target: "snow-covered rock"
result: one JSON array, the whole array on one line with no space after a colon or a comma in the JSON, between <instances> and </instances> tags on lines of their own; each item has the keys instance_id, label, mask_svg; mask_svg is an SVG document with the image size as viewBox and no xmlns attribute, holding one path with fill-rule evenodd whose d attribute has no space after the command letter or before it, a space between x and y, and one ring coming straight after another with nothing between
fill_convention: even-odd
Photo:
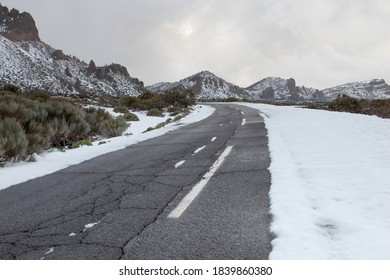
<instances>
[{"instance_id":1,"label":"snow-covered rock","mask_svg":"<svg viewBox=\"0 0 390 280\"><path fill-rule=\"evenodd\" d=\"M244 89L249 93L253 100L280 101L315 101L322 100L324 97L322 93L319 90L302 86L296 86L296 81L292 78L288 79L284 79L277 77L268 77Z\"/></svg>"},{"instance_id":2,"label":"snow-covered rock","mask_svg":"<svg viewBox=\"0 0 390 280\"><path fill-rule=\"evenodd\" d=\"M147 87L150 90L162 92L175 88L179 88L192 89L194 92L197 100L212 100L232 97L241 98L247 98L250 96L243 89L228 82L208 71L203 71L201 72L181 80L177 82L171 83L160 83Z\"/></svg>"},{"instance_id":3,"label":"snow-covered rock","mask_svg":"<svg viewBox=\"0 0 390 280\"><path fill-rule=\"evenodd\" d=\"M31 15L27 13L21 13L14 9L9 11L7 7L0 6L0 84L14 84L19 86L24 89L43 89L58 94L66 94L97 95L101 94L114 96L131 95L138 95L144 91L144 86L142 82L130 76L126 68L120 65L116 64L100 67L91 67L94 63L87 64L72 56L65 55L61 50L57 50L53 48L39 39L38 32L33 19Z\"/></svg>"},{"instance_id":4,"label":"snow-covered rock","mask_svg":"<svg viewBox=\"0 0 390 280\"><path fill-rule=\"evenodd\" d=\"M390 98L390 86L382 79L375 79L367 81L350 83L330 88L322 90L327 100L331 100L335 98L341 94L346 94L350 96L355 98L370 99L381 99Z\"/></svg>"}]
</instances>

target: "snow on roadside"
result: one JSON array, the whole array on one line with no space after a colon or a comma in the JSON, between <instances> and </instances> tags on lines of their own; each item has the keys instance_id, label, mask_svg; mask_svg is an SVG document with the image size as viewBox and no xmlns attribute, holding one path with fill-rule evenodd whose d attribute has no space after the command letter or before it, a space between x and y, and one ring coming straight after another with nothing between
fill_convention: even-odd
<instances>
[{"instance_id":1,"label":"snow on roadside","mask_svg":"<svg viewBox=\"0 0 390 280\"><path fill-rule=\"evenodd\" d=\"M354 114L255 104L244 104L258 110L263 114L268 132L271 161L270 169L272 180L270 195L272 216L271 230L277 237L272 241L273 249L270 255L270 259L390 259L390 120L376 117Z\"/></svg>"},{"instance_id":2,"label":"snow on roadside","mask_svg":"<svg viewBox=\"0 0 390 280\"><path fill-rule=\"evenodd\" d=\"M130 122L131 126L124 134L129 133L133 134L129 136L122 136L103 140L107 143L99 145L99 141L94 142L92 146L85 146L75 149L71 149L64 152L57 151L51 152L45 152L36 156L37 162L24 162L13 164L7 164L4 168L0 168L0 190L4 189L13 185L20 183L58 171L72 165L74 165L98 156L104 154L125 148L129 146L151 138L157 137L183 126L203 120L212 114L215 109L209 106L201 105L203 106L195 106L195 110L187 116L178 122L171 123L162 128L145 133L141 133L149 127L154 127L159 123L163 122L169 117L149 117L143 112L138 112L134 113L141 119L137 122Z\"/></svg>"}]
</instances>

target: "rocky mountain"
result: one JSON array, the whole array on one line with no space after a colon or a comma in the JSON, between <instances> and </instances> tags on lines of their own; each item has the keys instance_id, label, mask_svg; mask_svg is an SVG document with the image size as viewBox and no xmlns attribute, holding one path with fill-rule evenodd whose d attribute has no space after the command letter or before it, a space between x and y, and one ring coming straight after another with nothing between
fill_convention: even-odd
<instances>
[{"instance_id":1,"label":"rocky mountain","mask_svg":"<svg viewBox=\"0 0 390 280\"><path fill-rule=\"evenodd\" d=\"M338 95L342 94L346 94L352 97L366 99L381 99L390 98L390 86L382 79L375 79L370 81L358 82L350 83L330 88L322 90L327 100L331 100L335 99Z\"/></svg>"},{"instance_id":2,"label":"rocky mountain","mask_svg":"<svg viewBox=\"0 0 390 280\"><path fill-rule=\"evenodd\" d=\"M390 98L390 86L382 79L377 79L364 82L356 82L321 90L309 87L301 86L297 86L296 82L293 78L287 79L276 77L268 77L246 88L241 88L230 83L222 79L207 71L203 71L179 81L171 83L160 83L147 87L147 89L159 92L163 92L175 88L184 88L194 90L197 100L214 100L231 97L242 98L256 101L289 102L304 102L327 101L334 100L339 94L346 94L352 97L367 99L379 99Z\"/></svg>"},{"instance_id":3,"label":"rocky mountain","mask_svg":"<svg viewBox=\"0 0 390 280\"><path fill-rule=\"evenodd\" d=\"M268 77L250 86L245 89L252 98L253 100L274 101L319 101L324 99L324 94L320 91L316 89L296 85L296 81L292 78L288 79L284 79L277 77Z\"/></svg>"},{"instance_id":4,"label":"rocky mountain","mask_svg":"<svg viewBox=\"0 0 390 280\"><path fill-rule=\"evenodd\" d=\"M57 94L79 94L88 96L101 94L114 96L131 95L138 95L145 90L142 82L137 79L130 76L126 68L118 64L113 64L101 67L97 67L93 61L88 64L80 60L73 56L65 55L61 50L55 49L40 40L38 31L33 18L30 14L25 12L21 13L14 9L10 10L0 5L0 84L14 84L26 89L45 89Z\"/></svg>"},{"instance_id":5,"label":"rocky mountain","mask_svg":"<svg viewBox=\"0 0 390 280\"><path fill-rule=\"evenodd\" d=\"M175 88L179 88L192 89L196 96L197 100L212 100L232 97L241 98L250 98L249 94L243 89L228 82L208 71L203 71L201 72L181 80L177 82L171 83L159 83L146 88L153 91L164 92L171 89Z\"/></svg>"}]
</instances>

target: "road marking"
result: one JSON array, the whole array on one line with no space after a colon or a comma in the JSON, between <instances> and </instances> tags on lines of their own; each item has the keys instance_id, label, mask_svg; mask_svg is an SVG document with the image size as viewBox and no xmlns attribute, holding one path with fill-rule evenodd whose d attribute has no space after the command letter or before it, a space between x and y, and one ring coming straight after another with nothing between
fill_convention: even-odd
<instances>
[{"instance_id":1,"label":"road marking","mask_svg":"<svg viewBox=\"0 0 390 280\"><path fill-rule=\"evenodd\" d=\"M242 124L242 126L246 124L246 119L244 118L243 118L241 126Z\"/></svg>"},{"instance_id":2,"label":"road marking","mask_svg":"<svg viewBox=\"0 0 390 280\"><path fill-rule=\"evenodd\" d=\"M211 142L214 142L217 138L218 137L213 137L211 140Z\"/></svg>"},{"instance_id":3,"label":"road marking","mask_svg":"<svg viewBox=\"0 0 390 280\"><path fill-rule=\"evenodd\" d=\"M71 237L76 236L76 235L73 231L70 235L69 233L69 237Z\"/></svg>"},{"instance_id":4,"label":"road marking","mask_svg":"<svg viewBox=\"0 0 390 280\"><path fill-rule=\"evenodd\" d=\"M46 255L50 254L54 252L54 247L52 247L49 249L50 250L46 252L45 255Z\"/></svg>"},{"instance_id":5,"label":"road marking","mask_svg":"<svg viewBox=\"0 0 390 280\"><path fill-rule=\"evenodd\" d=\"M246 115L245 114L242 110L241 113L242 115Z\"/></svg>"},{"instance_id":6,"label":"road marking","mask_svg":"<svg viewBox=\"0 0 390 280\"><path fill-rule=\"evenodd\" d=\"M206 145L201 147L196 150L195 151L193 154L194 155L200 152L205 148L206 148Z\"/></svg>"},{"instance_id":7,"label":"road marking","mask_svg":"<svg viewBox=\"0 0 390 280\"><path fill-rule=\"evenodd\" d=\"M224 125L222 124L218 125L221 127Z\"/></svg>"},{"instance_id":8,"label":"road marking","mask_svg":"<svg viewBox=\"0 0 390 280\"><path fill-rule=\"evenodd\" d=\"M180 218L180 217L190 205L193 201L199 194L207 184L212 177L224 161L231 151L233 147L232 146L228 146L214 163L210 169L203 177L181 201L177 206L168 216L168 218Z\"/></svg>"},{"instance_id":9,"label":"road marking","mask_svg":"<svg viewBox=\"0 0 390 280\"><path fill-rule=\"evenodd\" d=\"M187 160L183 160L175 164L175 168L177 168L184 164L186 161Z\"/></svg>"}]
</instances>

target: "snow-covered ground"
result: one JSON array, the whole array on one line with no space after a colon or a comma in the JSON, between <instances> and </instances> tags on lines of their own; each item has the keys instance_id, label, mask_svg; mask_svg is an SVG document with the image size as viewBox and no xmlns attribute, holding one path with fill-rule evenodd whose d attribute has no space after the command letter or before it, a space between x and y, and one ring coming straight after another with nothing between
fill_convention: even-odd
<instances>
[{"instance_id":1,"label":"snow-covered ground","mask_svg":"<svg viewBox=\"0 0 390 280\"><path fill-rule=\"evenodd\" d=\"M13 164L7 164L4 168L0 168L0 190L15 184L52 173L67 167L84 161L100 155L118 150L148 139L160 136L181 126L187 125L205 119L213 113L215 109L211 107L202 105L203 106L196 106L193 112L178 122L171 123L162 128L151 131L146 133L142 133L149 127L153 127L169 118L169 116L161 117L148 117L145 112L134 112L139 117L140 121L136 122L132 122L128 130L123 135L130 133L133 135L112 138L103 140L108 143L99 145L99 141L94 142L92 146L83 146L76 149L66 150L66 152L55 151L51 152L45 152L36 156L37 162L24 162ZM112 110L107 110L114 115L120 115L112 112Z\"/></svg>"},{"instance_id":2,"label":"snow-covered ground","mask_svg":"<svg viewBox=\"0 0 390 280\"><path fill-rule=\"evenodd\" d=\"M244 104L257 109L263 114L268 132L271 161L270 171L272 176L272 183L270 192L272 220L271 229L277 236L272 242L273 248L270 259L390 259L390 120L371 116L296 108L254 104Z\"/></svg>"}]
</instances>

